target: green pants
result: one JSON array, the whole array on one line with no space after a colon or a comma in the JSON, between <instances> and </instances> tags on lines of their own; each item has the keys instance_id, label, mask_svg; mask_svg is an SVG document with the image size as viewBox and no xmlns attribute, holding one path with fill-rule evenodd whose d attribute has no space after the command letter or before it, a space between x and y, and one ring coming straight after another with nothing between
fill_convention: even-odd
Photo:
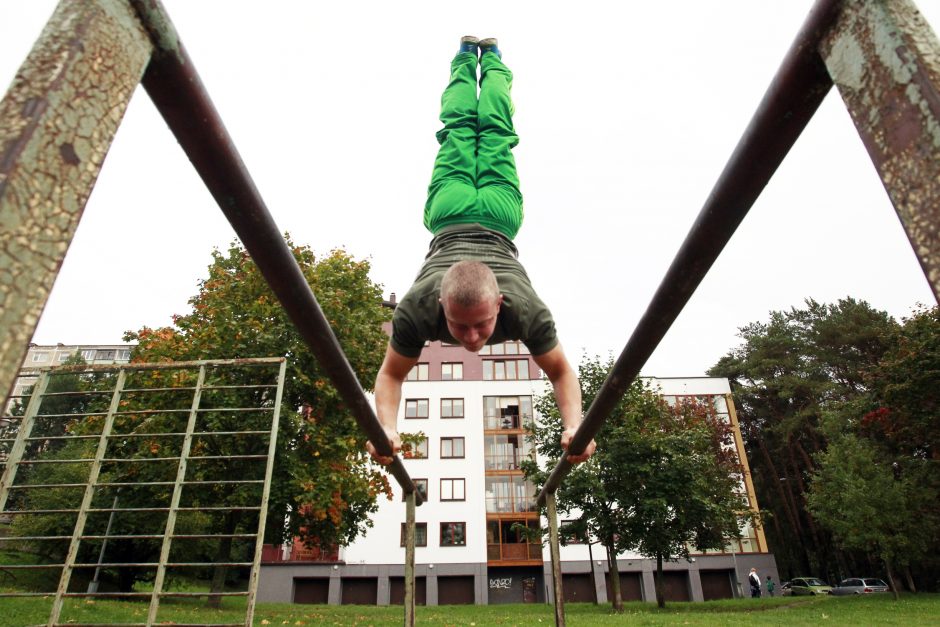
<instances>
[{"instance_id":1,"label":"green pants","mask_svg":"<svg viewBox=\"0 0 940 627\"><path fill-rule=\"evenodd\" d=\"M424 214L424 225L434 234L446 227L462 224L478 223L485 227L502 233L512 240L517 233L523 220L522 195L511 149L519 143L512 124L513 108L510 97L512 74L496 54L486 53L480 61L481 69L480 91L477 98L477 56L471 53L460 53L452 60L450 81L442 96L441 120L445 127L437 133L440 147L434 167Z\"/></svg>"}]
</instances>

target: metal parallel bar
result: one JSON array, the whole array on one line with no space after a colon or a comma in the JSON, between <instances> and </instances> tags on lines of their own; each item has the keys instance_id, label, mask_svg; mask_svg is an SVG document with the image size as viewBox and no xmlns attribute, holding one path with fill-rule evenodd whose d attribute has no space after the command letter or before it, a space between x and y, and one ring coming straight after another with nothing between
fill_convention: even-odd
<instances>
[{"instance_id":1,"label":"metal parallel bar","mask_svg":"<svg viewBox=\"0 0 940 627\"><path fill-rule=\"evenodd\" d=\"M3 515L25 515L32 514L30 515L45 514L61 514L76 513L80 510L76 508L70 508L66 509L51 509L29 510L8 510L3 512Z\"/></svg>"},{"instance_id":2,"label":"metal parallel bar","mask_svg":"<svg viewBox=\"0 0 940 627\"><path fill-rule=\"evenodd\" d=\"M10 486L10 490L45 488L83 488L87 485L83 483L81 484L22 484Z\"/></svg>"},{"instance_id":3,"label":"metal parallel bar","mask_svg":"<svg viewBox=\"0 0 940 627\"><path fill-rule=\"evenodd\" d=\"M142 437L182 437L186 434L182 432L159 432L157 433L112 433L107 437L117 439L121 438ZM245 431L212 431L194 432L193 436L222 435L269 435L269 431L263 430L249 430ZM101 434L96 434L92 435L56 436L28 437L24 441L70 440L68 441L87 439L97 439ZM82 417L94 415L106 415L106 411L99 414L92 413L80 414L75 414L76 417ZM15 442L17 438L0 438L0 442Z\"/></svg>"},{"instance_id":4,"label":"metal parallel bar","mask_svg":"<svg viewBox=\"0 0 940 627\"><path fill-rule=\"evenodd\" d=\"M188 386L182 386L178 387L170 387L148 388L130 388L124 391L126 393L156 392L165 392L188 391L193 391L195 388Z\"/></svg>"},{"instance_id":5,"label":"metal parallel bar","mask_svg":"<svg viewBox=\"0 0 940 627\"><path fill-rule=\"evenodd\" d=\"M157 0L130 0L145 27L149 31L157 49L144 75L142 84L172 131L306 343L326 372L356 421L381 455L395 458L388 469L407 493L417 490L400 458L393 454L386 435L316 298L253 182L204 86L162 5Z\"/></svg>"},{"instance_id":6,"label":"metal parallel bar","mask_svg":"<svg viewBox=\"0 0 940 627\"><path fill-rule=\"evenodd\" d=\"M199 404L201 399L201 388L205 381L206 367L201 365L199 372L192 400L189 416L186 427L186 434L182 444L179 463L177 469L176 484L174 488L164 531L165 535L162 544L159 562L153 586L153 594L149 605L147 623L152 624L156 622L159 605L159 596L162 591L172 542L172 537L175 531L176 517L183 489L181 483L186 479L187 463L191 448Z\"/></svg>"},{"instance_id":7,"label":"metal parallel bar","mask_svg":"<svg viewBox=\"0 0 940 627\"><path fill-rule=\"evenodd\" d=\"M271 389L279 387L274 384L259 384L255 385L245 384L243 385L223 385L205 386L203 390L216 390L239 389Z\"/></svg>"},{"instance_id":8,"label":"metal parallel bar","mask_svg":"<svg viewBox=\"0 0 940 627\"><path fill-rule=\"evenodd\" d=\"M415 623L415 535L416 531L415 512L416 507L415 492L406 494L406 548L404 582L404 627L413 627Z\"/></svg>"},{"instance_id":9,"label":"metal parallel bar","mask_svg":"<svg viewBox=\"0 0 940 627\"><path fill-rule=\"evenodd\" d=\"M0 513L5 510L9 494L10 488L14 483L17 471L26 450L26 442L35 424L35 418L42 401L42 394L48 387L48 377L44 374L39 379L35 387L36 393L28 404L15 441L6 460L3 473L0 477Z\"/></svg>"},{"instance_id":10,"label":"metal parallel bar","mask_svg":"<svg viewBox=\"0 0 940 627\"><path fill-rule=\"evenodd\" d=\"M71 391L64 391L45 393L41 396L48 398L49 397L79 396L102 395L106 395L111 394L112 390L73 390ZM96 412L100 414L104 412Z\"/></svg>"},{"instance_id":11,"label":"metal parallel bar","mask_svg":"<svg viewBox=\"0 0 940 627\"><path fill-rule=\"evenodd\" d=\"M841 0L817 0L782 62L756 111L637 326L599 391L571 442L538 495L538 504L544 504L547 493L555 491L571 468L567 455L581 453L599 430L609 414L663 338L805 127L832 86L832 81L817 52L820 41L837 16Z\"/></svg>"},{"instance_id":12,"label":"metal parallel bar","mask_svg":"<svg viewBox=\"0 0 940 627\"><path fill-rule=\"evenodd\" d=\"M171 591L161 593L160 597L192 597L196 598L203 597L230 597L245 596L249 593L245 591L220 592L216 593L208 592L175 592ZM126 597L139 598L151 596L152 592L86 592L84 593L66 593L66 597L84 598L85 597L112 597L117 598ZM48 595L48 593L38 593L41 594Z\"/></svg>"},{"instance_id":13,"label":"metal parallel bar","mask_svg":"<svg viewBox=\"0 0 940 627\"><path fill-rule=\"evenodd\" d=\"M123 369L118 374L113 391L108 414L105 419L94 459L89 472L88 481L79 510L72 538L58 586L49 620L50 624L58 623L63 607L64 599L63 595L67 592L72 572L72 566L76 561L80 542L91 506L97 480L100 473L103 458L108 444L107 435L113 427L115 413L120 406L121 392L126 378Z\"/></svg>"},{"instance_id":14,"label":"metal parallel bar","mask_svg":"<svg viewBox=\"0 0 940 627\"><path fill-rule=\"evenodd\" d=\"M889 2L864 2L847 0L836 24L821 43L820 52L905 230L936 300L940 304L940 142L940 43L912 0L893 0Z\"/></svg>"},{"instance_id":15,"label":"metal parallel bar","mask_svg":"<svg viewBox=\"0 0 940 627\"><path fill-rule=\"evenodd\" d=\"M44 460L40 459L20 460L17 464L21 466L26 465L51 464L83 463L93 463L95 460L91 458L73 458L71 459L52 459Z\"/></svg>"},{"instance_id":16,"label":"metal parallel bar","mask_svg":"<svg viewBox=\"0 0 940 627\"><path fill-rule=\"evenodd\" d=\"M101 434L94 434L92 435L84 435L62 436L51 436L29 437L24 440L28 442L37 441L49 441L66 440L73 441L91 439L97 439ZM92 414L83 414L83 416L94 415Z\"/></svg>"},{"instance_id":17,"label":"metal parallel bar","mask_svg":"<svg viewBox=\"0 0 940 627\"><path fill-rule=\"evenodd\" d=\"M71 539L72 535L52 536L14 536L0 535L0 542L28 541L51 540L67 540ZM5 566L0 566L1 569Z\"/></svg>"},{"instance_id":18,"label":"metal parallel bar","mask_svg":"<svg viewBox=\"0 0 940 627\"><path fill-rule=\"evenodd\" d=\"M278 374L278 381L274 409L269 437L269 444L263 486L261 507L259 515L257 534L255 541L255 547L249 579L246 618L245 627L252 627L256 600L257 587L260 576L260 566L270 493L270 485L273 474L273 467L275 458L280 409L283 401L283 389L286 376L286 361L281 363Z\"/></svg>"},{"instance_id":19,"label":"metal parallel bar","mask_svg":"<svg viewBox=\"0 0 940 627\"><path fill-rule=\"evenodd\" d=\"M555 494L552 492L547 495L546 501L549 526L549 539L552 570L555 621L556 627L564 627L566 623L564 605L564 596L560 557L558 522Z\"/></svg>"},{"instance_id":20,"label":"metal parallel bar","mask_svg":"<svg viewBox=\"0 0 940 627\"><path fill-rule=\"evenodd\" d=\"M114 535L86 535L82 536L82 540L101 540L146 539L162 539L166 534L136 534ZM231 538L242 539L255 538L257 534L173 534L172 539L210 539ZM60 536L66 538L71 536ZM0 540L5 539L0 536Z\"/></svg>"},{"instance_id":21,"label":"metal parallel bar","mask_svg":"<svg viewBox=\"0 0 940 627\"><path fill-rule=\"evenodd\" d=\"M201 413L205 412L206 413L212 412L219 413L234 413L270 411L274 411L274 407L259 407L255 408L202 408L198 411Z\"/></svg>"},{"instance_id":22,"label":"metal parallel bar","mask_svg":"<svg viewBox=\"0 0 940 627\"><path fill-rule=\"evenodd\" d=\"M35 417L40 418L59 418L78 417L97 416L101 415L102 416L108 413L104 411L99 412L89 411L90 412L76 413L54 414L40 414Z\"/></svg>"},{"instance_id":23,"label":"metal parallel bar","mask_svg":"<svg viewBox=\"0 0 940 627\"><path fill-rule=\"evenodd\" d=\"M4 564L1 568L11 570L28 570L51 569L62 568L66 565L63 563L57 563L55 564L9 564L11 565ZM51 593L45 593L46 597Z\"/></svg>"}]
</instances>

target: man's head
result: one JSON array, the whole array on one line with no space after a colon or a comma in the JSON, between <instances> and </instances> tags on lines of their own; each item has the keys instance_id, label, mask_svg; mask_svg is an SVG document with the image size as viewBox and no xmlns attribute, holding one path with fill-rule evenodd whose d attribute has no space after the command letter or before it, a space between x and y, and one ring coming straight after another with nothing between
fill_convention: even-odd
<instances>
[{"instance_id":1,"label":"man's head","mask_svg":"<svg viewBox=\"0 0 940 627\"><path fill-rule=\"evenodd\" d=\"M443 308L449 332L464 348L472 352L479 351L494 332L497 318L502 299L495 276L488 266L478 261L460 261L450 267L442 278L440 301Z\"/></svg>"}]
</instances>

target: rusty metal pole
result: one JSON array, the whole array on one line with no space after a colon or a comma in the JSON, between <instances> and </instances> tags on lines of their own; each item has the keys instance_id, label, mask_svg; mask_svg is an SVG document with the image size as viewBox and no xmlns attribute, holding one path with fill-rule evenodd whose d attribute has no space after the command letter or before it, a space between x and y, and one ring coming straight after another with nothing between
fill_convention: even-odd
<instances>
[{"instance_id":1,"label":"rusty metal pole","mask_svg":"<svg viewBox=\"0 0 940 627\"><path fill-rule=\"evenodd\" d=\"M840 0L817 0L782 62L756 111L637 326L600 389L570 444L538 495L538 504L544 504L546 494L555 491L571 468L567 455L580 453L600 429L607 417L665 335L809 121L832 86L832 81L817 51L818 45L838 14Z\"/></svg>"},{"instance_id":2,"label":"rusty metal pole","mask_svg":"<svg viewBox=\"0 0 940 627\"><path fill-rule=\"evenodd\" d=\"M151 40L123 0L63 0L53 13L0 104L0 229L4 236L0 249L0 394L5 399L9 395L50 292L122 116L151 56Z\"/></svg>"},{"instance_id":3,"label":"rusty metal pole","mask_svg":"<svg viewBox=\"0 0 940 627\"><path fill-rule=\"evenodd\" d=\"M406 493L406 551L404 581L404 627L413 627L415 623L415 542L416 524L415 520L416 498L416 492Z\"/></svg>"},{"instance_id":4,"label":"rusty metal pole","mask_svg":"<svg viewBox=\"0 0 940 627\"><path fill-rule=\"evenodd\" d=\"M560 558L558 522L555 493L550 491L546 496L547 516L549 524L549 540L553 582L555 627L565 627L564 599L563 585Z\"/></svg>"},{"instance_id":5,"label":"rusty metal pole","mask_svg":"<svg viewBox=\"0 0 940 627\"><path fill-rule=\"evenodd\" d=\"M845 1L839 19L820 45L819 50L851 116L911 243L936 299L940 304L940 42L911 0L893 0L889 2Z\"/></svg>"}]
</instances>

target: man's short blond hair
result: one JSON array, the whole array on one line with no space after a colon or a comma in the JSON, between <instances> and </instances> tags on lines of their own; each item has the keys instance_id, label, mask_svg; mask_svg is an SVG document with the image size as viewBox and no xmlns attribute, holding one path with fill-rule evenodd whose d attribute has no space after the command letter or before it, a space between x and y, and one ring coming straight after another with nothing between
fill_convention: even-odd
<instances>
[{"instance_id":1,"label":"man's short blond hair","mask_svg":"<svg viewBox=\"0 0 940 627\"><path fill-rule=\"evenodd\" d=\"M500 293L496 277L490 268L482 262L468 260L455 263L444 274L441 285L441 301L463 307L471 307L484 302L491 302L497 300Z\"/></svg>"}]
</instances>

